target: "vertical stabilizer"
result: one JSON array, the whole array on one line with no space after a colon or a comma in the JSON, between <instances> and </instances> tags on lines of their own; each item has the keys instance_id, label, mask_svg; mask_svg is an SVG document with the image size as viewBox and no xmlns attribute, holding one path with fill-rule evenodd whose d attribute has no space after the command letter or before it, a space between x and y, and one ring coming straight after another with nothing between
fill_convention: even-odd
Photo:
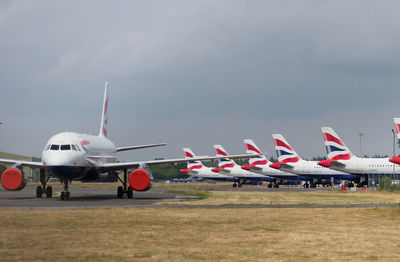
<instances>
[{"instance_id":1,"label":"vertical stabilizer","mask_svg":"<svg viewBox=\"0 0 400 262\"><path fill-rule=\"evenodd\" d=\"M246 148L246 153L251 154L263 154L261 151L254 142L253 140L249 139L244 139L244 143ZM265 155L261 155L258 157L250 158L249 160L249 164L253 166L258 165L266 165L268 162L267 157L266 159Z\"/></svg>"},{"instance_id":2,"label":"vertical stabilizer","mask_svg":"<svg viewBox=\"0 0 400 262\"><path fill-rule=\"evenodd\" d=\"M187 168L192 170L195 169L200 169L204 166L201 161L190 161L190 159L195 157L195 155L190 148L183 148L184 154L185 154L185 158L189 160L187 163Z\"/></svg>"},{"instance_id":3,"label":"vertical stabilizer","mask_svg":"<svg viewBox=\"0 0 400 262\"><path fill-rule=\"evenodd\" d=\"M348 147L346 146L342 140L331 127L322 127L321 129L327 153L328 159L337 160L347 160L351 158L352 154Z\"/></svg>"},{"instance_id":4,"label":"vertical stabilizer","mask_svg":"<svg viewBox=\"0 0 400 262\"><path fill-rule=\"evenodd\" d=\"M395 126L397 136L399 143L400 141L400 118L393 118Z\"/></svg>"},{"instance_id":5,"label":"vertical stabilizer","mask_svg":"<svg viewBox=\"0 0 400 262\"><path fill-rule=\"evenodd\" d=\"M99 136L106 137L107 137L107 132L108 114L108 83L106 80L105 87L104 95L103 106L102 115L100 129Z\"/></svg>"},{"instance_id":6,"label":"vertical stabilizer","mask_svg":"<svg viewBox=\"0 0 400 262\"><path fill-rule=\"evenodd\" d=\"M275 147L279 162L288 163L295 163L297 162L301 159L298 155L290 145L281 134L273 134L272 136L273 138Z\"/></svg>"},{"instance_id":7,"label":"vertical stabilizer","mask_svg":"<svg viewBox=\"0 0 400 262\"><path fill-rule=\"evenodd\" d=\"M236 166L236 164L233 160L226 158L220 158L219 161L218 166L221 168L231 168ZM220 145L214 145L215 153L216 151L216 156L228 156L228 154L224 148Z\"/></svg>"}]
</instances>

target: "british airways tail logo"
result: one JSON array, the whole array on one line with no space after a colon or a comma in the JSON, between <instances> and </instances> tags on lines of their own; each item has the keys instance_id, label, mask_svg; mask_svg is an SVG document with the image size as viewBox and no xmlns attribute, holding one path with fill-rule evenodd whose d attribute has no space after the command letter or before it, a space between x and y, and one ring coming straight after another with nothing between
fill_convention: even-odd
<instances>
[{"instance_id":1,"label":"british airways tail logo","mask_svg":"<svg viewBox=\"0 0 400 262\"><path fill-rule=\"evenodd\" d=\"M294 163L299 161L300 159L294 151L290 145L279 139L274 139L275 146L278 157L279 158L279 162L288 163Z\"/></svg>"},{"instance_id":2,"label":"british airways tail logo","mask_svg":"<svg viewBox=\"0 0 400 262\"><path fill-rule=\"evenodd\" d=\"M334 160L347 160L351 158L351 154L350 153L340 138L326 132L325 133L324 131L323 136L325 143L326 150L328 155L328 158Z\"/></svg>"},{"instance_id":3,"label":"british airways tail logo","mask_svg":"<svg viewBox=\"0 0 400 262\"><path fill-rule=\"evenodd\" d=\"M185 151L184 154L185 152L185 157L192 158L195 156L189 152Z\"/></svg>"},{"instance_id":4,"label":"british airways tail logo","mask_svg":"<svg viewBox=\"0 0 400 262\"><path fill-rule=\"evenodd\" d=\"M262 152L258 149L252 145L247 143L246 144L246 148L247 150L255 152L259 154L262 154Z\"/></svg>"}]
</instances>

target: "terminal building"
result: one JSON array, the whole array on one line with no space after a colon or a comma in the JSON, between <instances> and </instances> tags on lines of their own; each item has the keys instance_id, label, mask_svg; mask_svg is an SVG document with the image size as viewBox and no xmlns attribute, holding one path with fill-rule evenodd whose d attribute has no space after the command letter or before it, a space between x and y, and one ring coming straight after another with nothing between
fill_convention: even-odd
<instances>
[{"instance_id":1,"label":"terminal building","mask_svg":"<svg viewBox=\"0 0 400 262\"><path fill-rule=\"evenodd\" d=\"M0 158L13 159L19 160L34 161L41 161L41 159L40 158L22 155L10 153L8 152L0 151ZM28 181L32 181L35 182L39 181L40 174L39 169L33 169L28 167L24 167L23 170L26 175L27 175ZM2 173L8 166L4 164L0 164L1 169Z\"/></svg>"}]
</instances>

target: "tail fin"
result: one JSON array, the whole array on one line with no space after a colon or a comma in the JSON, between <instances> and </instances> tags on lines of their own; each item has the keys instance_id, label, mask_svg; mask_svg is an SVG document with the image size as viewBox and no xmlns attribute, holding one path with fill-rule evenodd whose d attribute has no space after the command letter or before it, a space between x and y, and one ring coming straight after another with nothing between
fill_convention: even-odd
<instances>
[{"instance_id":1,"label":"tail fin","mask_svg":"<svg viewBox=\"0 0 400 262\"><path fill-rule=\"evenodd\" d=\"M106 137L107 137L107 132L108 114L108 83L106 80L105 86L104 97L102 115L100 129L99 136Z\"/></svg>"},{"instance_id":2,"label":"tail fin","mask_svg":"<svg viewBox=\"0 0 400 262\"><path fill-rule=\"evenodd\" d=\"M281 134L273 134L272 136L273 138L275 147L279 162L288 163L294 163L298 162L301 158L298 155L285 139Z\"/></svg>"},{"instance_id":3,"label":"tail fin","mask_svg":"<svg viewBox=\"0 0 400 262\"><path fill-rule=\"evenodd\" d=\"M187 164L187 168L192 170L193 169L200 169L205 166L200 162L202 161L188 161ZM195 156L195 155L190 148L183 148L184 153L186 158L189 160L191 159L189 158L194 158Z\"/></svg>"},{"instance_id":4,"label":"tail fin","mask_svg":"<svg viewBox=\"0 0 400 262\"><path fill-rule=\"evenodd\" d=\"M400 143L400 118L393 118L395 126L397 137Z\"/></svg>"},{"instance_id":5,"label":"tail fin","mask_svg":"<svg viewBox=\"0 0 400 262\"><path fill-rule=\"evenodd\" d=\"M220 158L219 161L218 166L221 168L231 168L235 166L236 166L236 164L233 160L226 158ZM214 148L217 156L228 156L228 154L224 148L220 145L214 145Z\"/></svg>"},{"instance_id":6,"label":"tail fin","mask_svg":"<svg viewBox=\"0 0 400 262\"><path fill-rule=\"evenodd\" d=\"M249 139L244 139L244 143L246 148L246 153L251 154L262 154L261 150L260 150L254 142L253 140ZM262 156L251 158L249 160L249 164L253 166L256 165L266 165L268 162L267 158L263 155L260 155Z\"/></svg>"},{"instance_id":7,"label":"tail fin","mask_svg":"<svg viewBox=\"0 0 400 262\"><path fill-rule=\"evenodd\" d=\"M337 160L346 160L350 159L353 155L349 149L331 127L323 127L321 128L323 135L323 137L328 156L328 159Z\"/></svg>"}]
</instances>

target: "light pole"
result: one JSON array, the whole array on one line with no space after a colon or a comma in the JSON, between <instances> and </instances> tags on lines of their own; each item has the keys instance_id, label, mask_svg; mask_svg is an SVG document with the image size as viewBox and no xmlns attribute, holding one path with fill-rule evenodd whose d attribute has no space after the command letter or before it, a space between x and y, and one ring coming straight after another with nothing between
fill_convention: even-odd
<instances>
[{"instance_id":1,"label":"light pole","mask_svg":"<svg viewBox=\"0 0 400 262\"><path fill-rule=\"evenodd\" d=\"M361 132L360 131L358 135L360 138L360 157L364 158L363 157L362 152L362 146L361 139L364 134L365 136L365 134Z\"/></svg>"}]
</instances>

